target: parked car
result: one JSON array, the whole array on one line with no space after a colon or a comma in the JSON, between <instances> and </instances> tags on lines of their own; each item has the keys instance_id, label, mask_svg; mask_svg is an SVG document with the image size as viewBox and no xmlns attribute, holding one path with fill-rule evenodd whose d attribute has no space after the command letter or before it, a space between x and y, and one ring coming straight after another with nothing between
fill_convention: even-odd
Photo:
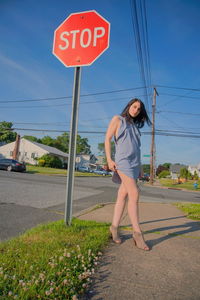
<instances>
[{"instance_id":1,"label":"parked car","mask_svg":"<svg viewBox=\"0 0 200 300\"><path fill-rule=\"evenodd\" d=\"M10 171L17 171L22 172L26 171L26 167L25 163L22 163L16 160L10 159L0 159L0 169Z\"/></svg>"},{"instance_id":2,"label":"parked car","mask_svg":"<svg viewBox=\"0 0 200 300\"><path fill-rule=\"evenodd\" d=\"M87 167L79 167L77 170L77 171L82 172L90 172L90 169Z\"/></svg>"},{"instance_id":3,"label":"parked car","mask_svg":"<svg viewBox=\"0 0 200 300\"><path fill-rule=\"evenodd\" d=\"M147 173L144 174L139 176L139 180L143 181L147 181L147 183L150 179L150 178L149 174L145 174Z\"/></svg>"},{"instance_id":4,"label":"parked car","mask_svg":"<svg viewBox=\"0 0 200 300\"><path fill-rule=\"evenodd\" d=\"M94 173L97 174L104 176L109 175L109 172L105 170L94 170Z\"/></svg>"}]
</instances>

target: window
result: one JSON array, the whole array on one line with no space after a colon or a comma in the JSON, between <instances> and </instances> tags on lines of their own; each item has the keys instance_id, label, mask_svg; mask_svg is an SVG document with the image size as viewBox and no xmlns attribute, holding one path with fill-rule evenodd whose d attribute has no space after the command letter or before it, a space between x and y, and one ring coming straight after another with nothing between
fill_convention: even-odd
<instances>
[{"instance_id":1,"label":"window","mask_svg":"<svg viewBox=\"0 0 200 300\"><path fill-rule=\"evenodd\" d=\"M10 156L13 156L13 151L10 151Z\"/></svg>"},{"instance_id":2,"label":"window","mask_svg":"<svg viewBox=\"0 0 200 300\"><path fill-rule=\"evenodd\" d=\"M31 156L31 158L35 158L35 153L32 153Z\"/></svg>"}]
</instances>

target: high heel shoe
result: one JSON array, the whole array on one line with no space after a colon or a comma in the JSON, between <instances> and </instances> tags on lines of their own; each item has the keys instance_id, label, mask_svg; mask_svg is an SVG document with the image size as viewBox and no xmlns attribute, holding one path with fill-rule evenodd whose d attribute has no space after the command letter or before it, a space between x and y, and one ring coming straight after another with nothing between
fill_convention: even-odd
<instances>
[{"instance_id":1,"label":"high heel shoe","mask_svg":"<svg viewBox=\"0 0 200 300\"><path fill-rule=\"evenodd\" d=\"M136 247L145 251L149 251L150 249L145 242L144 239L142 232L134 232L133 236L133 240L135 244Z\"/></svg>"},{"instance_id":2,"label":"high heel shoe","mask_svg":"<svg viewBox=\"0 0 200 300\"><path fill-rule=\"evenodd\" d=\"M117 244L121 244L122 241L121 240L119 236L118 235L118 228L112 225L110 227L110 232L114 243L115 242Z\"/></svg>"}]
</instances>

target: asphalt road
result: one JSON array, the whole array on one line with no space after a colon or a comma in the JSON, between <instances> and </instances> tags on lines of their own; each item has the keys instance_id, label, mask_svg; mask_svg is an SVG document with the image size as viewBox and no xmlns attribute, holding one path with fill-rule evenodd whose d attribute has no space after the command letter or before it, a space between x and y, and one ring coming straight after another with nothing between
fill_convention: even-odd
<instances>
[{"instance_id":1,"label":"asphalt road","mask_svg":"<svg viewBox=\"0 0 200 300\"><path fill-rule=\"evenodd\" d=\"M0 240L4 240L13 237L38 224L50 221L61 219L64 217L64 210L66 198L66 177L60 176L47 176L35 174L18 173L12 172L0 171ZM81 212L81 211L89 208L97 204L103 203L114 202L115 200L118 186L112 183L111 179L106 177L75 177L75 185L73 205L73 216ZM150 187L146 187L140 183L141 195L140 201L151 202L172 202L185 201L189 202L200 203L200 193L194 192L188 192Z\"/></svg>"}]
</instances>

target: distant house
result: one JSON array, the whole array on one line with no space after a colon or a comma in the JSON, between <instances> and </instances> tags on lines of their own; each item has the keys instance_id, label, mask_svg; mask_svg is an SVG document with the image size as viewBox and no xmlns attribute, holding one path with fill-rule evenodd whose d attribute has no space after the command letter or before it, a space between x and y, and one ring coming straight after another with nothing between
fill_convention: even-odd
<instances>
[{"instance_id":1,"label":"distant house","mask_svg":"<svg viewBox=\"0 0 200 300\"><path fill-rule=\"evenodd\" d=\"M53 147L52 147L22 138L20 141L18 157L18 160L21 161L35 165L37 164L37 160L34 158L38 158L46 154L51 154L60 158L63 163L63 164L67 164L68 160L68 154ZM15 145L15 142L11 142L11 143L4 145L0 147L0 158L12 158Z\"/></svg>"},{"instance_id":2,"label":"distant house","mask_svg":"<svg viewBox=\"0 0 200 300\"><path fill-rule=\"evenodd\" d=\"M200 162L197 166L193 166L189 165L188 168L188 172L189 170L191 174L194 175L195 172L195 170L199 178L200 176Z\"/></svg>"},{"instance_id":3,"label":"distant house","mask_svg":"<svg viewBox=\"0 0 200 300\"><path fill-rule=\"evenodd\" d=\"M84 167L90 169L96 169L96 165L97 157L96 159L95 155L91 154L78 154L76 157L76 169Z\"/></svg>"},{"instance_id":4,"label":"distant house","mask_svg":"<svg viewBox=\"0 0 200 300\"><path fill-rule=\"evenodd\" d=\"M177 179L179 177L181 168L187 168L187 167L186 165L176 164L171 164L170 167L170 174L172 179Z\"/></svg>"},{"instance_id":5,"label":"distant house","mask_svg":"<svg viewBox=\"0 0 200 300\"><path fill-rule=\"evenodd\" d=\"M96 156L97 160L96 163L97 165L101 165L101 166L105 164L105 155L98 155L100 156Z\"/></svg>"}]
</instances>

